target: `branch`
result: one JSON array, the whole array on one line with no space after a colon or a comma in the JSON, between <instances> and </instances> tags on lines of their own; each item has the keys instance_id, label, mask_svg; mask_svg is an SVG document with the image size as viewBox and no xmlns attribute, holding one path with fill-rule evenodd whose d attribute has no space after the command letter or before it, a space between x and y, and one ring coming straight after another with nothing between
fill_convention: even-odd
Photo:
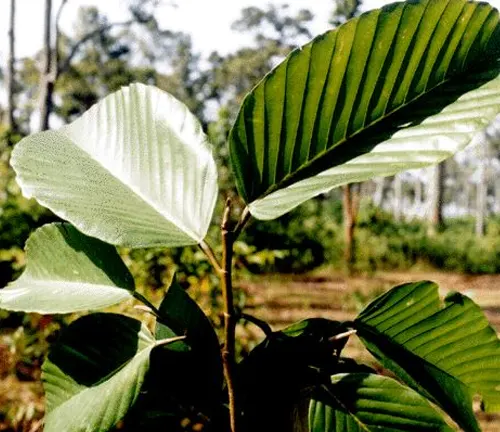
<instances>
[{"instance_id":1,"label":"branch","mask_svg":"<svg viewBox=\"0 0 500 432\"><path fill-rule=\"evenodd\" d=\"M68 1L69 0L62 0L56 15L55 22L55 29L56 37L55 42L54 65L53 64L54 82L59 75L60 71L60 38L61 34L60 27L60 19L64 8Z\"/></svg>"},{"instance_id":2,"label":"branch","mask_svg":"<svg viewBox=\"0 0 500 432\"><path fill-rule=\"evenodd\" d=\"M134 20L127 20L129 21L112 23L98 28L90 32L84 36L77 42L73 46L70 52L66 58L64 62L58 69L59 73L63 73L67 71L73 58L76 54L81 46L85 43L104 31L110 30L111 28L121 26L126 26L130 25L136 21Z\"/></svg>"}]
</instances>

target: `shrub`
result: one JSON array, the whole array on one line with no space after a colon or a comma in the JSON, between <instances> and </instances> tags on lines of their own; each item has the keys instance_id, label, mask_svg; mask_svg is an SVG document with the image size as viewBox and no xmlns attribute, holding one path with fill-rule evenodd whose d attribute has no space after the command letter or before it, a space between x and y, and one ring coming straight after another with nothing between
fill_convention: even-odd
<instances>
[{"instance_id":1,"label":"shrub","mask_svg":"<svg viewBox=\"0 0 500 432\"><path fill-rule=\"evenodd\" d=\"M300 428L316 432L355 430L453 430L441 411L465 431L479 431L472 407L472 397L480 393L483 410L499 410L500 341L477 305L463 294L452 293L442 302L435 283L424 281L400 285L372 301L352 322L312 318L274 332L267 323L236 310L232 274L234 245L251 217L269 221L285 214L303 202L334 187L437 162L470 142L500 110L500 99L500 17L490 5L462 0L432 1L422 0L390 5L357 18L295 50L246 96L229 137L230 155L238 192L246 207L241 212L226 201L220 228L221 255L209 245L207 234L218 195L216 164L200 124L181 102L153 87L135 84L110 95L66 127L24 138L15 148L12 160L23 194L33 197L70 222L45 225L31 235L27 244L27 266L22 276L0 292L1 308L52 314L93 310L134 299L156 318L153 331L143 321L116 313L91 313L72 322L53 346L42 368L47 400L45 431L111 430L123 417L129 430L285 431ZM140 293L115 247L137 248L199 246L219 277L224 307L223 349L209 319L175 278L158 307ZM261 328L266 337L243 361L236 363L236 325L243 319ZM398 381L340 355L347 341L354 334ZM309 409L309 421L301 410Z\"/></svg>"}]
</instances>

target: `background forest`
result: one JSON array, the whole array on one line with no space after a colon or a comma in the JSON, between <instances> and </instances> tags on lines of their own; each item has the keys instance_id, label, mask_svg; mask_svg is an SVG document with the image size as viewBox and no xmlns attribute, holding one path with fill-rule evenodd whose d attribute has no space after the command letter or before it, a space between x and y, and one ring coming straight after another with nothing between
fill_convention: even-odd
<instances>
[{"instance_id":1,"label":"background forest","mask_svg":"<svg viewBox=\"0 0 500 432\"><path fill-rule=\"evenodd\" d=\"M408 277L410 271L445 281L455 289L479 287L477 301L487 307L495 304L495 276L500 270L500 121L489 126L487 134L467 151L437 166L335 190L306 203L290 213L272 222L253 221L236 245L236 264L239 280L239 307L256 309L256 313L277 326L299 319L311 308L320 316L333 305L338 314L347 316L390 285ZM214 147L219 166L219 186L224 197L235 197L233 178L229 175L226 138L244 95L292 49L313 37L311 26L314 13L274 2L264 8L246 7L232 27L233 31L251 35L251 43L227 54L214 51L205 56L195 50L189 33L164 28L154 15L161 2L127 0L128 20L113 22L96 7L81 7L69 33L61 31L60 21L69 0L58 1L44 0L44 39L32 41L40 46L36 55L27 59L16 56L16 38L23 29L16 15L16 0L3 0L0 11L10 16L8 29L1 28L2 37L8 37L9 47L0 60L0 288L18 276L24 267L23 246L31 230L58 218L35 202L22 198L9 165L10 153L17 142L26 135L70 122L107 94L133 82L142 82L162 88L180 99L200 119ZM39 368L51 340L73 317L27 315L0 311L0 431L40 431L44 405L39 380ZM218 287L204 255L195 247L170 250L120 250L141 288L157 299L176 271L180 283L204 304L216 323L220 320ZM323 18L333 27L362 12L363 4L357 0L325 0L331 3L331 16ZM246 345L239 347L242 356L257 339L250 329L241 328ZM265 291L259 289L261 273L276 273Z\"/></svg>"}]
</instances>

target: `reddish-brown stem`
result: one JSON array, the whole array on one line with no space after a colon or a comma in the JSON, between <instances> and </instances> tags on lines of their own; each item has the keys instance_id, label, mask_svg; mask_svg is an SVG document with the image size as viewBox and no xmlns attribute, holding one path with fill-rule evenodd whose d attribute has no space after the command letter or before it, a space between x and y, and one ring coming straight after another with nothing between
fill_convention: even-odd
<instances>
[{"instance_id":1,"label":"reddish-brown stem","mask_svg":"<svg viewBox=\"0 0 500 432\"><path fill-rule=\"evenodd\" d=\"M225 205L224 214L221 227L222 235L222 248L221 283L224 306L224 342L222 350L222 356L224 372L228 393L231 432L238 432L238 417L236 395L236 386L234 373L235 361L235 333L237 321L234 308L232 280L232 262L234 235L234 231L231 230L230 211L230 201L228 200Z\"/></svg>"}]
</instances>

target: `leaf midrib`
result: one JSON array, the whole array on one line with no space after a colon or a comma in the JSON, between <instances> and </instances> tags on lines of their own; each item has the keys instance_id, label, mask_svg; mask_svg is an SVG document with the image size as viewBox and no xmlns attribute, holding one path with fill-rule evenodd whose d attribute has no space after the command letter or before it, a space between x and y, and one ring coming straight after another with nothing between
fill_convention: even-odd
<instances>
[{"instance_id":1,"label":"leaf midrib","mask_svg":"<svg viewBox=\"0 0 500 432\"><path fill-rule=\"evenodd\" d=\"M140 352L126 362L119 366L112 372L98 382L92 386L82 386L82 390L75 394L73 394L62 403L52 410L49 415L53 416L56 415L58 410L64 408L66 404L72 401L76 398L82 397L88 392L92 390L98 386L110 381L112 377L121 372L128 366L133 362L136 361L140 364L144 361L143 357L149 356L151 350L156 346L153 342L151 345L146 347Z\"/></svg>"},{"instance_id":2,"label":"leaf midrib","mask_svg":"<svg viewBox=\"0 0 500 432\"><path fill-rule=\"evenodd\" d=\"M130 190L135 195L154 210L154 211L168 222L173 225L189 237L198 243L200 242L199 236L190 229L180 222L171 214L166 214L160 209L146 196L139 190L137 190L133 185L121 178L108 167L105 160L103 160L102 155L90 153L90 150L79 145L77 143L73 138L73 134L70 132L66 132L66 130L71 130L71 124L68 124L55 132L60 133L65 137L77 148L86 154L91 160L97 164L106 172L116 180ZM168 132L172 132L170 128ZM177 138L179 136L175 134Z\"/></svg>"},{"instance_id":3,"label":"leaf midrib","mask_svg":"<svg viewBox=\"0 0 500 432\"><path fill-rule=\"evenodd\" d=\"M71 286L69 287L76 286L89 287L110 290L117 290L124 291L132 293L136 290L130 289L114 285L113 286L111 280L109 285L102 282L98 282L70 281L54 279L33 279L31 275L25 277L21 277L6 287L6 289L10 289L11 287L14 289L22 289L22 287L16 285L21 285L28 284L32 286L36 289L41 289L48 285L59 287L60 286L64 287Z\"/></svg>"}]
</instances>

